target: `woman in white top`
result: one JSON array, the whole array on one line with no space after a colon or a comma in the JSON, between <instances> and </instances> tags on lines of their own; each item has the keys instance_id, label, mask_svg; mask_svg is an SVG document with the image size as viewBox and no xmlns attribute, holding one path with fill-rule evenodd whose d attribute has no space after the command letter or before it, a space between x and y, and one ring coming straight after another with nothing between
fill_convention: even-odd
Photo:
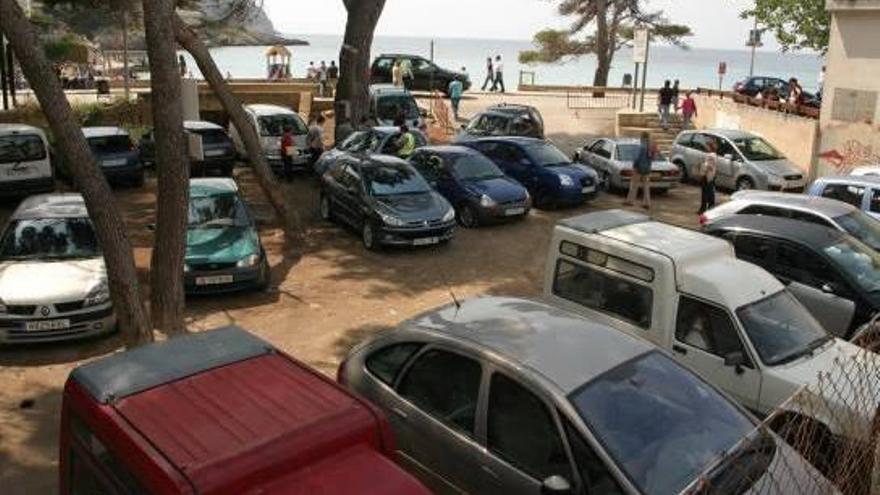
<instances>
[{"instance_id":1,"label":"woman in white top","mask_svg":"<svg viewBox=\"0 0 880 495\"><path fill-rule=\"evenodd\" d=\"M711 140L707 142L706 157L700 168L701 186L701 202L698 214L701 214L715 206L715 179L717 171L717 151L718 145L716 141Z\"/></svg>"}]
</instances>

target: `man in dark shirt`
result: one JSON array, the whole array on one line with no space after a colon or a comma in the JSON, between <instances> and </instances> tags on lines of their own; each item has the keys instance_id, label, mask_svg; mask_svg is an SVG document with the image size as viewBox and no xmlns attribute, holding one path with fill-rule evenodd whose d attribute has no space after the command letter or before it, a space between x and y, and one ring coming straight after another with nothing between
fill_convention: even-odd
<instances>
[{"instance_id":1,"label":"man in dark shirt","mask_svg":"<svg viewBox=\"0 0 880 495\"><path fill-rule=\"evenodd\" d=\"M659 111L661 127L665 130L668 128L670 112L670 106L673 104L674 92L670 85L670 81L666 80L663 88L660 89L659 94Z\"/></svg>"}]
</instances>

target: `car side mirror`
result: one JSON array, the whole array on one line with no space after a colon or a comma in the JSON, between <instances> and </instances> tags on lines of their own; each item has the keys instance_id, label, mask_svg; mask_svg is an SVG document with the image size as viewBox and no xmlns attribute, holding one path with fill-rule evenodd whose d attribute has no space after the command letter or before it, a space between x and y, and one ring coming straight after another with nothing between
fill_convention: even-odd
<instances>
[{"instance_id":1,"label":"car side mirror","mask_svg":"<svg viewBox=\"0 0 880 495\"><path fill-rule=\"evenodd\" d=\"M724 359L724 365L730 367L734 367L736 374L743 374L743 367L746 362L743 352L739 351L735 351L727 354Z\"/></svg>"},{"instance_id":2,"label":"car side mirror","mask_svg":"<svg viewBox=\"0 0 880 495\"><path fill-rule=\"evenodd\" d=\"M570 482L563 477L558 475L554 475L547 478L542 482L541 491L541 495L572 495L573 491Z\"/></svg>"}]
</instances>

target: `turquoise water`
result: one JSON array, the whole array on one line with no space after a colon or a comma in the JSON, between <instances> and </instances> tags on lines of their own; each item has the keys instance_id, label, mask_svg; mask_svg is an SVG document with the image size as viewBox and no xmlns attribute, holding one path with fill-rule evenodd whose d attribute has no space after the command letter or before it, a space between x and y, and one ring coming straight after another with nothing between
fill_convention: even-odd
<instances>
[{"instance_id":1,"label":"turquoise water","mask_svg":"<svg viewBox=\"0 0 880 495\"><path fill-rule=\"evenodd\" d=\"M535 72L536 84L586 85L591 83L596 59L590 56L564 64L521 66L517 61L518 52L531 48L530 41L463 39L435 39L435 59L439 65L452 69L466 67L474 83L481 84L484 76L485 57L500 54L505 61L505 79L509 87L515 87L520 70ZM664 79L679 79L684 87L719 87L717 71L719 62L727 62L728 71L722 86L729 90L736 81L748 76L750 53L744 50L683 49L657 45L652 47L648 73L648 85L653 86L661 85ZM797 77L806 89L815 89L823 61L818 55L796 53L757 52L754 74L785 78ZM223 73L230 72L234 78L260 78L266 75L264 52L266 47L225 47L211 50ZM319 64L321 60L329 61L337 58L342 37L327 35L310 35L302 37L310 42L310 46L292 47L294 75L303 76L310 61ZM409 53L429 56L431 39L427 38L377 37L372 50L373 56L380 53ZM620 85L624 74L634 72L630 49L623 49L616 54L609 81L610 86ZM189 66L196 67L190 59Z\"/></svg>"}]
</instances>

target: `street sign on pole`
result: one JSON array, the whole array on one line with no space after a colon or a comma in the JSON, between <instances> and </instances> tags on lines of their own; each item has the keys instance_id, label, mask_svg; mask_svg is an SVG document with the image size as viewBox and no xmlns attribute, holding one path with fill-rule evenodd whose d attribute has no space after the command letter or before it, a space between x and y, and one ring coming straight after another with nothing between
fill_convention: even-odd
<instances>
[{"instance_id":1,"label":"street sign on pole","mask_svg":"<svg viewBox=\"0 0 880 495\"><path fill-rule=\"evenodd\" d=\"M637 29L634 34L633 47L633 58L635 63L644 64L648 61L649 30L645 29Z\"/></svg>"},{"instance_id":2,"label":"street sign on pole","mask_svg":"<svg viewBox=\"0 0 880 495\"><path fill-rule=\"evenodd\" d=\"M727 72L727 63L722 61L723 62L720 62L718 67L719 83L719 91L721 91L723 87L723 79Z\"/></svg>"}]
</instances>

